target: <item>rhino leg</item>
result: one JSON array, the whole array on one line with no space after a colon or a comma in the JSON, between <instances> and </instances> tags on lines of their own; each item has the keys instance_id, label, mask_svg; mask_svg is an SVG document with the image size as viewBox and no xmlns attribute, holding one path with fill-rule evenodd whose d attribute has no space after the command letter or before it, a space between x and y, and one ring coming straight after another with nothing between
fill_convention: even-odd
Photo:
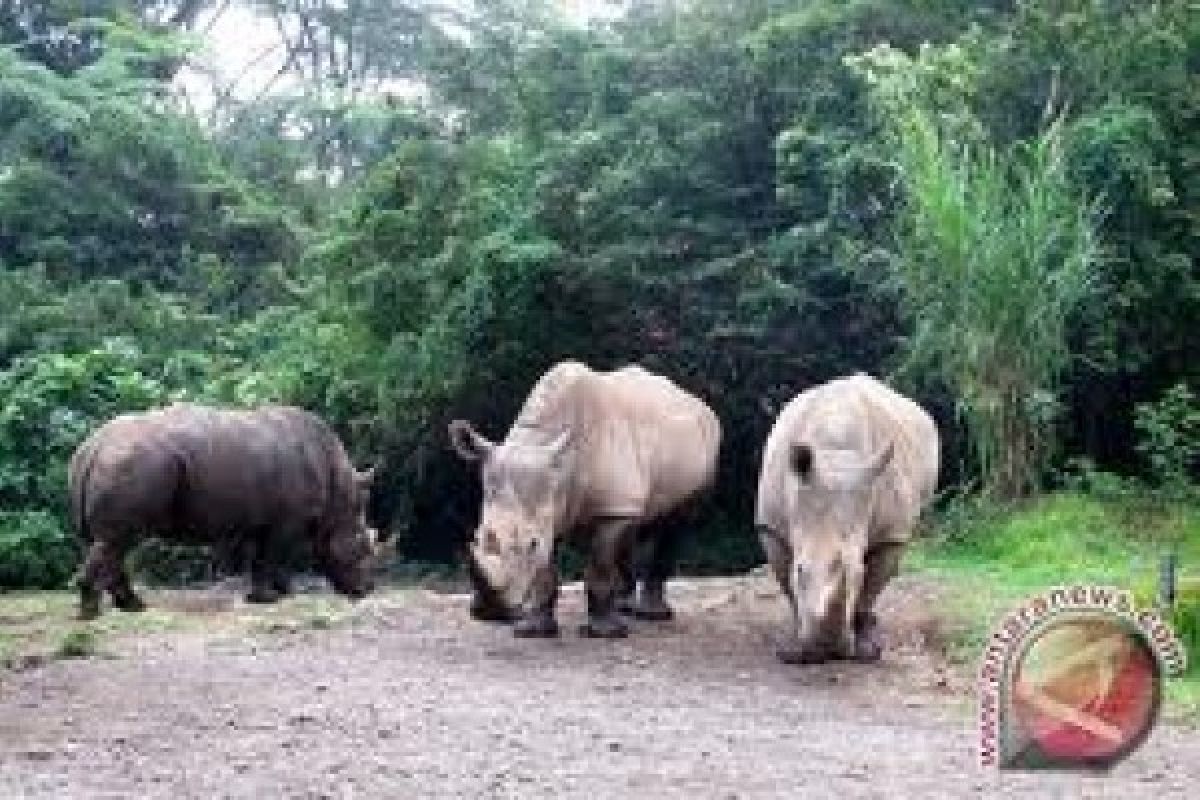
<instances>
[{"instance_id":1,"label":"rhino leg","mask_svg":"<svg viewBox=\"0 0 1200 800\"><path fill-rule=\"evenodd\" d=\"M581 635L597 638L622 638L628 634L628 627L616 610L616 599L620 581L620 565L631 558L633 524L630 519L607 519L598 524L593 534L591 545L591 553L584 577L587 599L588 621L580 629Z\"/></svg>"},{"instance_id":2,"label":"rhino leg","mask_svg":"<svg viewBox=\"0 0 1200 800\"><path fill-rule=\"evenodd\" d=\"M273 549L274 534L270 531L262 531L251 539L250 545L252 549L251 562L251 588L245 598L247 603L266 604L277 602L282 595L275 585L276 570Z\"/></svg>"},{"instance_id":3,"label":"rhino leg","mask_svg":"<svg viewBox=\"0 0 1200 800\"><path fill-rule=\"evenodd\" d=\"M803 648L798 634L799 624L795 594L791 579L792 565L792 550L788 542L768 528L760 527L758 532L760 541L776 579L788 601L791 612L792 621L784 641L777 646L776 654L780 661L790 664L811 663L813 654Z\"/></svg>"},{"instance_id":4,"label":"rhino leg","mask_svg":"<svg viewBox=\"0 0 1200 800\"><path fill-rule=\"evenodd\" d=\"M617 611L624 614L636 615L637 575L636 565L637 559L636 554L637 546L633 543L618 560L617 569L617 586L615 603Z\"/></svg>"},{"instance_id":5,"label":"rhino leg","mask_svg":"<svg viewBox=\"0 0 1200 800\"><path fill-rule=\"evenodd\" d=\"M900 543L885 543L867 552L863 585L854 614L855 651L853 656L859 661L874 662L881 658L883 646L877 617L872 610L881 591L897 572L904 548Z\"/></svg>"},{"instance_id":6,"label":"rhino leg","mask_svg":"<svg viewBox=\"0 0 1200 800\"><path fill-rule=\"evenodd\" d=\"M80 605L79 618L83 620L95 619L101 612L102 593L110 588L120 567L118 555L114 547L102 538L97 538L91 542L79 574Z\"/></svg>"},{"instance_id":7,"label":"rhino leg","mask_svg":"<svg viewBox=\"0 0 1200 800\"><path fill-rule=\"evenodd\" d=\"M523 609L516 619L513 630L514 636L521 638L552 638L559 635L559 627L555 618L555 610L559 592L559 582L556 568L552 565L540 571L532 588L532 596L527 607Z\"/></svg>"},{"instance_id":8,"label":"rhino leg","mask_svg":"<svg viewBox=\"0 0 1200 800\"><path fill-rule=\"evenodd\" d=\"M141 612L146 609L146 605L133 589L128 573L122 564L118 563L116 575L110 586L110 592L115 607L122 611L129 612Z\"/></svg>"},{"instance_id":9,"label":"rhino leg","mask_svg":"<svg viewBox=\"0 0 1200 800\"><path fill-rule=\"evenodd\" d=\"M665 600L665 585L674 568L676 548L680 534L680 525L668 523L651 539L649 557L643 574L639 601L633 612L635 616L641 619L656 621L671 620L675 613Z\"/></svg>"},{"instance_id":10,"label":"rhino leg","mask_svg":"<svg viewBox=\"0 0 1200 800\"><path fill-rule=\"evenodd\" d=\"M292 584L290 571L286 568L280 565L276 565L271 572L271 587L282 596L286 596L292 594Z\"/></svg>"}]
</instances>

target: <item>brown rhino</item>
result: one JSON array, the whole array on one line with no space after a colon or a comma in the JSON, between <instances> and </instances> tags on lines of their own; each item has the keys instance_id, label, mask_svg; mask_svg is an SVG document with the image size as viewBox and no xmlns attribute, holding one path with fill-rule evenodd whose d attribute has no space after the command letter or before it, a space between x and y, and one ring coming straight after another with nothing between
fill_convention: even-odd
<instances>
[{"instance_id":1,"label":"brown rhino","mask_svg":"<svg viewBox=\"0 0 1200 800\"><path fill-rule=\"evenodd\" d=\"M786 663L810 663L835 658L879 659L882 648L873 607L882 589L896 572L903 551L921 511L934 494L939 466L939 437L934 422L918 405L866 374L841 378L802 392L784 407L767 438L757 495L756 526L770 564L792 608L794 627L778 655Z\"/></svg>"},{"instance_id":2,"label":"brown rhino","mask_svg":"<svg viewBox=\"0 0 1200 800\"><path fill-rule=\"evenodd\" d=\"M483 504L481 518L469 548L468 561L476 589L471 611L477 618L514 619L516 636L555 636L559 631L553 614L559 588L554 555L559 542L571 536L590 552L585 574L588 620L581 633L598 637L622 637L629 631L617 612L621 607L642 618L665 619L673 615L663 596L671 565L674 526L650 524L678 511L709 486L714 477L720 437L719 419L703 402L666 379L636 366L601 373L575 361L555 365L537 382L503 442L493 444L460 419L449 424L451 443L463 459L482 463ZM633 553L639 534L648 540L649 562L643 576L633 575Z\"/></svg>"},{"instance_id":3,"label":"brown rhino","mask_svg":"<svg viewBox=\"0 0 1200 800\"><path fill-rule=\"evenodd\" d=\"M119 609L139 612L145 606L133 590L122 560L130 548L146 535L167 540L224 547L241 542L251 547L252 588L246 600L270 603L289 590L289 578L278 563L281 551L300 542L310 546L318 564L338 592L357 597L371 590L376 534L365 522L365 507L373 471L356 473L338 437L316 416L298 408L271 406L246 411L221 410L190 404L175 404L163 409L117 416L93 432L75 452L69 466L69 496L73 525L88 550L79 575L82 618L93 618L100 613L101 592L107 589Z\"/></svg>"}]
</instances>

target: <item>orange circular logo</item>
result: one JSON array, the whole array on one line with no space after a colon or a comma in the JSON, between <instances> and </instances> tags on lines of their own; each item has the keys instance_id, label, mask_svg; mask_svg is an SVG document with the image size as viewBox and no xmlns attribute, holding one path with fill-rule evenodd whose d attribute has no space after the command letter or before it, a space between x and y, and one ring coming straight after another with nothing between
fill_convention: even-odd
<instances>
[{"instance_id":1,"label":"orange circular logo","mask_svg":"<svg viewBox=\"0 0 1200 800\"><path fill-rule=\"evenodd\" d=\"M1143 741L1155 723L1161 698L1161 673L1158 659L1142 632L1117 615L1093 612L1078 612L1055 617L1027 639L1014 662L1009 685L1010 718L1009 742L1014 764L1029 766L1109 766L1132 751Z\"/></svg>"}]
</instances>

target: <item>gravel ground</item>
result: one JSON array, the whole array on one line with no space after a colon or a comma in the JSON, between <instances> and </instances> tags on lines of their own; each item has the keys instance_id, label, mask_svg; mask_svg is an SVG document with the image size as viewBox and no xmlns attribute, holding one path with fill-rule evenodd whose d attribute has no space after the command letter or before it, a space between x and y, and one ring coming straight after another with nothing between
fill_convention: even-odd
<instances>
[{"instance_id":1,"label":"gravel ground","mask_svg":"<svg viewBox=\"0 0 1200 800\"><path fill-rule=\"evenodd\" d=\"M783 605L762 573L741 578L686 581L672 588L679 617L672 623L638 623L627 641L593 641L574 635L583 607L577 586L565 593L560 616L565 636L555 641L514 640L507 629L468 620L465 596L397 589L372 596L329 629L311 623L256 633L221 622L233 614L253 614L226 592L206 611L205 598L180 592L150 593L149 601L205 618L197 630L129 636L113 644L116 657L57 662L0 676L0 798L415 798L420 797L553 798L964 797L1195 797L1200 781L1200 732L1163 724L1140 751L1107 775L1001 774L977 767L970 676L946 663L939 650L936 591L907 575L885 593L883 614L890 644L883 664L789 667L774 661L770 642L784 616Z\"/></svg>"}]
</instances>

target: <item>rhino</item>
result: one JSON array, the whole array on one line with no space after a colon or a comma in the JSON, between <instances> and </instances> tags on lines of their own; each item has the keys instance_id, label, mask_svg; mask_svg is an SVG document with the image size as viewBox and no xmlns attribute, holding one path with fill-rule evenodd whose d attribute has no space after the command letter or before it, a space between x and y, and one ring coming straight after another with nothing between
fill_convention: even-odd
<instances>
[{"instance_id":1,"label":"rhino","mask_svg":"<svg viewBox=\"0 0 1200 800\"><path fill-rule=\"evenodd\" d=\"M134 591L123 562L128 551L144 537L153 536L172 542L209 545L219 550L247 547L251 555L251 587L248 602L271 603L290 590L289 577L280 564L282 553L299 544L310 548L320 569L338 592L359 598L371 590L378 535L366 522L365 511L374 470L356 472L336 434L315 415L294 407L266 406L251 410L223 410L180 402L161 409L120 415L95 430L75 451L67 468L71 521L86 551L78 577L81 619L98 617L104 590L120 610L141 611L146 605Z\"/></svg>"},{"instance_id":2,"label":"rhino","mask_svg":"<svg viewBox=\"0 0 1200 800\"><path fill-rule=\"evenodd\" d=\"M686 513L713 482L721 436L718 418L705 403L665 378L634 365L603 373L574 360L553 365L536 383L503 441L494 444L461 419L449 423L450 444L463 460L480 464L483 494L481 515L466 554L475 590L470 611L475 618L511 621L517 637L552 637L560 632L554 615L559 586L554 554L560 543L569 540L583 546L589 555L584 575L588 617L580 632L587 637L624 638L629 630L619 611L647 619L669 619L673 613L664 595L679 524L662 524ZM633 554L641 539L649 556L642 574L635 574Z\"/></svg>"},{"instance_id":3,"label":"rhino","mask_svg":"<svg viewBox=\"0 0 1200 800\"><path fill-rule=\"evenodd\" d=\"M757 493L755 525L767 558L792 610L792 627L777 654L784 663L814 663L836 658L878 661L883 649L873 605L895 572L920 514L935 492L939 463L939 437L934 421L921 407L874 378L860 373L811 388L794 397L780 412L766 441Z\"/></svg>"}]
</instances>

